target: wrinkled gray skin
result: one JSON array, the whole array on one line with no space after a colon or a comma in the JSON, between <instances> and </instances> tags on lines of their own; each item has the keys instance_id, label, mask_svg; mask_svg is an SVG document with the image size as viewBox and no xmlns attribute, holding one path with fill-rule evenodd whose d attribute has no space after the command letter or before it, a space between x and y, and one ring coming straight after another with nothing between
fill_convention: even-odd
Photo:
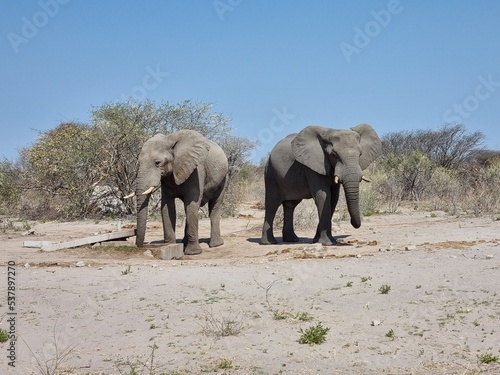
<instances>
[{"instance_id":1,"label":"wrinkled gray skin","mask_svg":"<svg viewBox=\"0 0 500 375\"><path fill-rule=\"evenodd\" d=\"M198 237L198 216L200 207L208 203L211 226L210 247L221 246L224 242L220 235L220 223L221 207L227 180L228 164L226 155L220 147L197 132L192 130L182 130L168 135L158 134L146 141L142 148L139 158L139 167L136 185L137 207L137 232L136 245L142 247L144 243L149 200L151 194L140 195L151 187L161 187L161 210L164 234L164 242L169 243L175 243L176 239L175 233L176 219L175 198L180 198L184 204L186 215L185 235L183 240L184 246L184 253L190 255L202 253Z\"/></svg>"},{"instance_id":2,"label":"wrinkled gray skin","mask_svg":"<svg viewBox=\"0 0 500 375\"><path fill-rule=\"evenodd\" d=\"M331 226L332 217L339 198L340 184L344 189L348 209L353 227L359 228L361 224L359 208L359 185L363 176L362 171L381 154L381 140L369 124L361 124L349 130L339 130L316 126L308 126L299 133L289 135L278 143L271 152L265 170L265 220L262 232L261 244L276 244L277 241L273 234L273 223L277 209L282 205L284 211L283 242L299 242L298 238L294 231L293 222L294 208L304 199L313 198L318 210L319 221L313 241L326 245L331 245L336 243L332 235ZM334 181L338 177L338 184Z\"/></svg>"}]
</instances>

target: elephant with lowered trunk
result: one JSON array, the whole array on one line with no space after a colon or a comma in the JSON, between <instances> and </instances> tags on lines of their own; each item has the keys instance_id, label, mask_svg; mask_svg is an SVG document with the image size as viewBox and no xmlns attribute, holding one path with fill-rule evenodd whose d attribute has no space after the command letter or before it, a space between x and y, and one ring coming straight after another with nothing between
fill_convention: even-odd
<instances>
[{"instance_id":1,"label":"elephant with lowered trunk","mask_svg":"<svg viewBox=\"0 0 500 375\"><path fill-rule=\"evenodd\" d=\"M149 200L152 193L161 187L161 211L164 235L164 242L169 243L175 243L176 213L175 198L179 198L183 201L186 214L185 234L183 239L184 247L184 253L190 255L202 253L198 237L198 216L200 207L208 203L211 226L210 247L220 246L224 243L220 233L220 224L221 208L227 180L228 164L227 158L223 150L218 145L192 130L182 130L168 135L158 134L146 141L142 148L139 158L139 166L136 184L136 191L126 197L137 196L137 232L136 245L140 247L144 245Z\"/></svg>"},{"instance_id":2,"label":"elephant with lowered trunk","mask_svg":"<svg viewBox=\"0 0 500 375\"><path fill-rule=\"evenodd\" d=\"M313 198L318 209L319 221L313 241L326 245L336 244L331 229L331 220L339 198L340 185L344 188L347 206L353 227L359 228L361 224L359 208L359 185L362 180L370 181L362 175L362 171L381 154L381 141L372 127L367 124L361 124L349 130L332 129L319 126L308 126L297 134L291 134L276 144L271 152L265 168L265 220L262 231L261 244L273 244L277 243L273 233L273 223L277 209L283 204L283 242L298 242L299 239L295 233L293 225L293 215L295 207L304 199Z\"/></svg>"}]
</instances>

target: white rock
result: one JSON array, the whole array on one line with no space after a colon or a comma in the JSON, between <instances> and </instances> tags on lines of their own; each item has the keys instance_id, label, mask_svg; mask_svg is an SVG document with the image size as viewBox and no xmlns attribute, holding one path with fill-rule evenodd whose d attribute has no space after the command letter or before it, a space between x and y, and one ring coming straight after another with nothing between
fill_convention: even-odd
<instances>
[{"instance_id":1,"label":"white rock","mask_svg":"<svg viewBox=\"0 0 500 375\"><path fill-rule=\"evenodd\" d=\"M379 326L381 323L381 321L377 319L376 319L371 322L371 326Z\"/></svg>"},{"instance_id":2,"label":"white rock","mask_svg":"<svg viewBox=\"0 0 500 375\"><path fill-rule=\"evenodd\" d=\"M323 245L320 243L316 243L314 244L308 245L304 247L303 248L304 251L319 251L323 250Z\"/></svg>"},{"instance_id":3,"label":"white rock","mask_svg":"<svg viewBox=\"0 0 500 375\"><path fill-rule=\"evenodd\" d=\"M405 245L405 250L407 251L411 251L416 250L416 246L414 245L407 245L406 247Z\"/></svg>"},{"instance_id":4,"label":"white rock","mask_svg":"<svg viewBox=\"0 0 500 375\"><path fill-rule=\"evenodd\" d=\"M85 267L86 264L84 263L86 262L80 261L76 263L76 267Z\"/></svg>"}]
</instances>

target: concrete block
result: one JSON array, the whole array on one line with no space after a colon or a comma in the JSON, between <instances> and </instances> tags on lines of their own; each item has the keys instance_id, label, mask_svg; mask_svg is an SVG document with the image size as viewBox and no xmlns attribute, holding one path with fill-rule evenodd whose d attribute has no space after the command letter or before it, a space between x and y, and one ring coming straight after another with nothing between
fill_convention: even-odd
<instances>
[{"instance_id":1,"label":"concrete block","mask_svg":"<svg viewBox=\"0 0 500 375\"><path fill-rule=\"evenodd\" d=\"M182 257L184 254L183 250L185 246L181 243L175 243L177 244L173 244L165 245L155 249L151 249L154 254L160 258L164 260L169 260Z\"/></svg>"}]
</instances>

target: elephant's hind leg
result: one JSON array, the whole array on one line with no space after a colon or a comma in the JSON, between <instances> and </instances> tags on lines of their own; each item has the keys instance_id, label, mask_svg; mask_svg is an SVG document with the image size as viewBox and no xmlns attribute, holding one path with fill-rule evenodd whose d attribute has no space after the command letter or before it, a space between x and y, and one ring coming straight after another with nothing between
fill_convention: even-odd
<instances>
[{"instance_id":1,"label":"elephant's hind leg","mask_svg":"<svg viewBox=\"0 0 500 375\"><path fill-rule=\"evenodd\" d=\"M262 245L277 244L277 241L273 233L273 224L277 209L280 207L281 201L277 198L269 199L269 195L266 187L265 217L260 244Z\"/></svg>"},{"instance_id":2,"label":"elephant's hind leg","mask_svg":"<svg viewBox=\"0 0 500 375\"><path fill-rule=\"evenodd\" d=\"M217 247L223 245L224 241L221 236L220 229L221 210L223 199L225 187L221 187L221 188L212 199L210 199L208 203L210 222L211 220L211 232L209 244L210 247Z\"/></svg>"},{"instance_id":3,"label":"elephant's hind leg","mask_svg":"<svg viewBox=\"0 0 500 375\"><path fill-rule=\"evenodd\" d=\"M302 200L289 200L283 202L284 221L282 235L283 233L283 242L299 242L299 237L295 234L293 222L293 217L294 211L296 207Z\"/></svg>"}]
</instances>

